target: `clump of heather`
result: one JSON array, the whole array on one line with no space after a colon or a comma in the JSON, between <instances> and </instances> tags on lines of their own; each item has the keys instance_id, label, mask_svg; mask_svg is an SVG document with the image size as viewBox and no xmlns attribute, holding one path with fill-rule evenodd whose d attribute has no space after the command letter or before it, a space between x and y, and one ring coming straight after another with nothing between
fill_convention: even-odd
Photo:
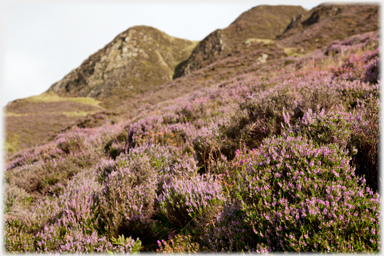
<instances>
[{"instance_id":1,"label":"clump of heather","mask_svg":"<svg viewBox=\"0 0 384 256\"><path fill-rule=\"evenodd\" d=\"M349 165L350 159L345 151L336 144L318 145L304 136L285 136L268 138L264 140L260 148L247 152L238 151L233 163L232 173L228 183L233 185L228 187L232 194L241 204L241 208L246 214L245 222L253 229L252 238L248 240L247 248L252 248L257 251L261 248L266 248L270 251L303 251L348 252L352 251L371 252L379 250L380 246L379 231L379 195L365 185L365 179L355 176L354 168Z\"/></svg>"},{"instance_id":2,"label":"clump of heather","mask_svg":"<svg viewBox=\"0 0 384 256\"><path fill-rule=\"evenodd\" d=\"M163 121L162 119L156 116L150 116L148 117L139 119L139 120L131 125L127 135L128 139L128 144L130 148L131 148L144 143L147 142L151 143L152 141L151 140L147 141L148 137L151 138L148 135L152 134L157 131L157 129Z\"/></svg>"},{"instance_id":3,"label":"clump of heather","mask_svg":"<svg viewBox=\"0 0 384 256\"><path fill-rule=\"evenodd\" d=\"M356 51L367 50L376 49L380 41L379 34L379 33L375 31L376 32L370 32L362 34L355 35L342 41L336 40L330 45L327 47L324 53L327 55L331 55L342 54L352 53Z\"/></svg>"},{"instance_id":4,"label":"clump of heather","mask_svg":"<svg viewBox=\"0 0 384 256\"><path fill-rule=\"evenodd\" d=\"M116 163L119 167L127 165L131 162L143 157L148 158L150 165L154 169L157 174L159 182L163 182L172 178L173 177L190 177L195 175L198 167L196 158L193 150L187 144L182 147L169 146L164 146L153 144L148 144L131 149L128 154L122 155L116 159Z\"/></svg>"},{"instance_id":5,"label":"clump of heather","mask_svg":"<svg viewBox=\"0 0 384 256\"><path fill-rule=\"evenodd\" d=\"M98 222L100 218L95 199L95 195L101 192L102 187L95 178L95 174L92 170L89 172L82 172L77 175L69 182L64 191L59 197L55 196L51 199L47 198L39 201L31 213L29 213L28 218L22 221L10 216L6 219L5 228L6 236L5 247L7 251L40 252L69 252L73 253L88 252L131 252L138 251L141 247L141 241L137 239L119 237L116 239L105 232Z\"/></svg>"},{"instance_id":6,"label":"clump of heather","mask_svg":"<svg viewBox=\"0 0 384 256\"><path fill-rule=\"evenodd\" d=\"M299 133L304 134L308 138L309 138L319 145L323 145L335 143L339 145L342 148L346 148L350 140L351 133L350 124L351 115L347 112L346 113L342 106L339 106L337 111L333 110L326 113L324 109L314 112L309 108L302 118L296 124L294 130ZM289 125L290 115L283 113L285 120L285 125Z\"/></svg>"},{"instance_id":7,"label":"clump of heather","mask_svg":"<svg viewBox=\"0 0 384 256\"><path fill-rule=\"evenodd\" d=\"M4 202L5 206L4 213L11 212L17 212L19 208L21 208L24 206L28 205L31 201L31 197L29 193L28 193L23 189L16 185L6 185L4 189Z\"/></svg>"},{"instance_id":8,"label":"clump of heather","mask_svg":"<svg viewBox=\"0 0 384 256\"><path fill-rule=\"evenodd\" d=\"M103 187L100 193L95 195L99 211L104 224L104 230L114 237L121 234L127 235L134 233L137 235L143 235L142 233L149 229L150 223L149 217L154 212L154 201L156 196L157 178L154 168L150 164L148 156L144 156L135 158L131 161L118 163L114 169L109 162L99 170L98 179L102 184Z\"/></svg>"},{"instance_id":9,"label":"clump of heather","mask_svg":"<svg viewBox=\"0 0 384 256\"><path fill-rule=\"evenodd\" d=\"M379 79L379 68L380 61L378 57L376 56L368 62L365 66L365 73L363 79L364 82L373 83L377 83Z\"/></svg>"},{"instance_id":10,"label":"clump of heather","mask_svg":"<svg viewBox=\"0 0 384 256\"><path fill-rule=\"evenodd\" d=\"M332 71L335 78L344 79L349 81L360 80L365 82L374 83L378 82L379 60L379 50L378 48L374 51L369 51L360 56L355 55L351 55L345 60L344 64L340 67L334 68Z\"/></svg>"},{"instance_id":11,"label":"clump of heather","mask_svg":"<svg viewBox=\"0 0 384 256\"><path fill-rule=\"evenodd\" d=\"M353 121L351 141L351 145L357 149L357 153L353 156L352 160L356 167L356 173L360 175L364 175L367 181L367 183L374 191L378 191L379 187L379 174L378 170L379 148L379 126L380 100L373 91L362 100L358 100L356 108L353 114ZM376 86L376 93L381 85L377 84Z\"/></svg>"},{"instance_id":12,"label":"clump of heather","mask_svg":"<svg viewBox=\"0 0 384 256\"><path fill-rule=\"evenodd\" d=\"M240 104L240 109L237 114L233 117L230 125L226 126L223 130L227 140L237 143L237 148L254 148L259 146L263 139L273 134L280 135L282 128L281 123L284 123L283 111L291 116L290 123L293 124L303 117L304 113L309 109L317 110L317 105L321 109L328 110L337 105L341 104L340 95L338 88L332 80L331 75L328 71L318 71L310 73L306 77L300 76L285 80L283 83L268 90L258 91L248 94L247 98Z\"/></svg>"},{"instance_id":13,"label":"clump of heather","mask_svg":"<svg viewBox=\"0 0 384 256\"><path fill-rule=\"evenodd\" d=\"M191 236L189 235L185 236L182 234L172 236L170 235L169 234L167 242L163 239L157 241L159 249L156 249L156 252L163 253L195 253L199 252L199 244L195 243L196 242L191 242Z\"/></svg>"},{"instance_id":14,"label":"clump of heather","mask_svg":"<svg viewBox=\"0 0 384 256\"><path fill-rule=\"evenodd\" d=\"M192 222L190 221L196 220L207 214L208 214L221 204L223 198L221 193L222 189L221 185L217 182L213 175L198 175L188 179L173 179L169 184L165 183L163 186L163 192L158 199L161 211L174 226L184 227Z\"/></svg>"},{"instance_id":15,"label":"clump of heather","mask_svg":"<svg viewBox=\"0 0 384 256\"><path fill-rule=\"evenodd\" d=\"M34 245L34 240L33 236L24 222L17 217L5 215L5 219L3 223L4 230L4 247L5 251L10 252L31 252L35 250Z\"/></svg>"},{"instance_id":16,"label":"clump of heather","mask_svg":"<svg viewBox=\"0 0 384 256\"><path fill-rule=\"evenodd\" d=\"M232 200L224 203L222 210L214 221L214 225L205 226L200 238L199 241L201 245L206 247L209 251L222 252L241 251L248 248L249 241L251 241L253 232L248 223L244 222L246 215L245 211L241 209L241 206L238 201ZM228 170L227 172L225 176L228 176ZM233 186L233 184L228 184L229 186Z\"/></svg>"},{"instance_id":17,"label":"clump of heather","mask_svg":"<svg viewBox=\"0 0 384 256\"><path fill-rule=\"evenodd\" d=\"M204 168L204 172L212 172L215 167L217 162L223 157L220 151L222 147L222 141L221 135L219 130L221 125L216 123L212 123L204 126L200 129L198 135L192 140L193 147L196 152L198 161Z\"/></svg>"}]
</instances>

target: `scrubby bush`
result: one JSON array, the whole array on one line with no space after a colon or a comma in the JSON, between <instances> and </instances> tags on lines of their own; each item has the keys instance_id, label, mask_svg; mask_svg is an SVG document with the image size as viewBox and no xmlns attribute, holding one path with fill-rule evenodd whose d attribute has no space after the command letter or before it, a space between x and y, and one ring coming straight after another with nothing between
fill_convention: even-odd
<instances>
[{"instance_id":1,"label":"scrubby bush","mask_svg":"<svg viewBox=\"0 0 384 256\"><path fill-rule=\"evenodd\" d=\"M207 225L201 232L201 237L198 241L210 251L219 252L227 252L247 250L248 249L247 245L252 237L253 232L249 224L243 221L246 217L246 213L242 210L238 201L229 200L229 201L225 203L222 210L214 221L214 225Z\"/></svg>"},{"instance_id":2,"label":"scrubby bush","mask_svg":"<svg viewBox=\"0 0 384 256\"><path fill-rule=\"evenodd\" d=\"M172 236L170 235L169 234L167 242L163 239L157 241L159 249L156 250L156 252L165 253L195 253L199 252L199 246L196 242L191 242L191 236L185 236L182 234Z\"/></svg>"},{"instance_id":3,"label":"scrubby bush","mask_svg":"<svg viewBox=\"0 0 384 256\"><path fill-rule=\"evenodd\" d=\"M346 148L347 144L349 143L351 134L350 123L351 115L344 111L340 106L338 111L333 110L326 113L324 109L323 109L317 113L312 111L312 109L309 109L295 126L294 130L298 133L303 134L308 138L320 145L325 145L334 143L337 144L342 148ZM286 125L289 125L289 118L290 118L288 114L283 114L286 120L285 121Z\"/></svg>"},{"instance_id":4,"label":"scrubby bush","mask_svg":"<svg viewBox=\"0 0 384 256\"><path fill-rule=\"evenodd\" d=\"M27 226L20 220L16 217L6 215L3 226L4 228L4 248L6 252L20 252L22 253L35 251L33 234L30 233Z\"/></svg>"},{"instance_id":5,"label":"scrubby bush","mask_svg":"<svg viewBox=\"0 0 384 256\"><path fill-rule=\"evenodd\" d=\"M332 72L333 72L335 78L344 79L349 81L360 80L365 82L376 83L378 79L379 63L378 59L379 55L379 50L378 48L374 51L369 51L360 56L354 55L349 56L344 62L344 64L340 67L333 68Z\"/></svg>"},{"instance_id":6,"label":"scrubby bush","mask_svg":"<svg viewBox=\"0 0 384 256\"><path fill-rule=\"evenodd\" d=\"M233 141L237 144L237 148L247 147L248 148L254 148L259 146L263 139L273 134L280 135L282 127L280 123L284 123L284 119L283 112L290 116L290 123L294 124L301 118L308 109L317 110L318 108L327 111L336 105L341 103L338 88L331 79L331 73L324 71L319 72L313 72L305 77L298 77L287 80L281 84L268 90L252 93L241 103L240 108L236 116L234 116L230 124L224 130L227 139Z\"/></svg>"},{"instance_id":7,"label":"scrubby bush","mask_svg":"<svg viewBox=\"0 0 384 256\"><path fill-rule=\"evenodd\" d=\"M174 179L168 184L163 184L163 192L158 199L161 211L174 226L183 227L191 223L191 221L196 220L213 210L220 205L223 199L221 192L222 190L221 185L216 182L214 177L209 175L198 175L189 179Z\"/></svg>"},{"instance_id":8,"label":"scrubby bush","mask_svg":"<svg viewBox=\"0 0 384 256\"><path fill-rule=\"evenodd\" d=\"M154 211L154 201L156 196L157 178L154 168L151 167L148 156L144 156L135 158L131 161L124 163L119 163L115 170L111 169L111 164L106 164L99 174L99 178L102 182L103 188L101 192L96 196L99 209L105 229L111 236L115 236L123 234L127 236L133 233L137 235L145 235L145 231L150 230L150 222L149 217Z\"/></svg>"},{"instance_id":9,"label":"scrubby bush","mask_svg":"<svg viewBox=\"0 0 384 256\"><path fill-rule=\"evenodd\" d=\"M337 251L341 252L354 251L368 252L378 250L380 246L379 231L380 214L379 209L379 195L365 186L365 180L355 176L354 168L349 165L350 160L346 153L336 144L321 146L302 136L294 137L288 135L284 137L265 139L261 147L248 153L239 151L233 162L233 168L231 178L228 182L233 186L229 188L232 194L241 204L241 208L246 214L245 222L252 227L254 233L246 246L257 251L264 247L269 251Z\"/></svg>"},{"instance_id":10,"label":"scrubby bush","mask_svg":"<svg viewBox=\"0 0 384 256\"><path fill-rule=\"evenodd\" d=\"M350 144L357 149L357 154L353 156L352 161L356 167L356 173L361 176L365 176L367 181L367 185L377 192L380 186L379 179L379 170L378 166L379 156L379 133L380 129L379 125L380 105L380 99L373 94L369 94L364 101L358 101L353 117L353 124Z\"/></svg>"},{"instance_id":11,"label":"scrubby bush","mask_svg":"<svg viewBox=\"0 0 384 256\"><path fill-rule=\"evenodd\" d=\"M160 118L156 116L151 116L144 118L140 119L136 122L131 125L129 131L128 130L127 140L129 148L134 148L136 145L140 145L147 142L152 142L150 134L157 132L158 128L163 120Z\"/></svg>"}]
</instances>

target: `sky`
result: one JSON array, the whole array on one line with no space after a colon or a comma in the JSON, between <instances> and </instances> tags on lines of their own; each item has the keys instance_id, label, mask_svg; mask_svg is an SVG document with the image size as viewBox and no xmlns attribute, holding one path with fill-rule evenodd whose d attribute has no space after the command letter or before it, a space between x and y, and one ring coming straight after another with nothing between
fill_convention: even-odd
<instances>
[{"instance_id":1,"label":"sky","mask_svg":"<svg viewBox=\"0 0 384 256\"><path fill-rule=\"evenodd\" d=\"M54 83L60 80L72 70L76 68L93 53L102 48L122 32L133 26L140 25L152 26L172 36L192 40L201 40L218 28L224 28L231 24L239 15L255 6L263 4L276 5L280 4L299 5L309 10L324 1L306 1L302 0L288 1L279 0L259 1L242 0L224 1L201 0L195 1L141 1L120 1L64 2L8 1L1 7L2 15L1 44L2 48L1 61L1 94L0 101L2 107L13 100L43 93Z\"/></svg>"}]
</instances>

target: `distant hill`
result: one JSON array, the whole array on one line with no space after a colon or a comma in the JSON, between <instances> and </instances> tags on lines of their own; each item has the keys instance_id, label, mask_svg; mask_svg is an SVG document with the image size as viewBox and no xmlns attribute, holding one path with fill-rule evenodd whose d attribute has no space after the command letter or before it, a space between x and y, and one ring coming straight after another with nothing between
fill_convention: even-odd
<instances>
[{"instance_id":1,"label":"distant hill","mask_svg":"<svg viewBox=\"0 0 384 256\"><path fill-rule=\"evenodd\" d=\"M308 12L305 12L294 17L291 22L283 33L277 37L279 44L280 44L286 47L294 47L301 48L307 51L311 51L315 49L323 47L336 39L341 40L350 36L366 32L374 31L379 29L379 18L378 14L380 6L371 4L366 5L360 4L351 5L349 4L323 4L314 8Z\"/></svg>"},{"instance_id":2,"label":"distant hill","mask_svg":"<svg viewBox=\"0 0 384 256\"><path fill-rule=\"evenodd\" d=\"M223 58L239 49L245 49L244 44L246 40L251 38L264 39L275 39L275 37L283 33L292 18L293 17L306 11L300 6L272 6L262 5L253 8L240 15L231 25L224 29L219 29L213 32L201 41L194 50L188 60L184 63L183 63L179 73L177 76L183 76Z\"/></svg>"},{"instance_id":3,"label":"distant hill","mask_svg":"<svg viewBox=\"0 0 384 256\"><path fill-rule=\"evenodd\" d=\"M133 96L155 88L162 83L172 80L174 70L176 65L182 61L187 59L196 43L183 39L172 37L154 28L145 26L136 26L129 29L120 34L110 43L84 61L81 66L73 70L61 80L52 85L48 91L54 92L60 96L81 97L90 97L98 99L106 99L107 102L114 102L117 100L126 99Z\"/></svg>"}]
</instances>

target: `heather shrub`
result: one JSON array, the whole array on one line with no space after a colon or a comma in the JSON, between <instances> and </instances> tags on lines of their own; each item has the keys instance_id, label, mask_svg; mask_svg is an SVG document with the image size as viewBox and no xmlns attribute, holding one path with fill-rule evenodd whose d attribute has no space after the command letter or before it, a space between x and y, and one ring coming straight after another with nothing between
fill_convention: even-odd
<instances>
[{"instance_id":1,"label":"heather shrub","mask_svg":"<svg viewBox=\"0 0 384 256\"><path fill-rule=\"evenodd\" d=\"M3 224L4 230L4 248L5 252L22 252L22 253L34 251L34 240L33 236L24 223L16 217L10 216L6 216Z\"/></svg>"},{"instance_id":2,"label":"heather shrub","mask_svg":"<svg viewBox=\"0 0 384 256\"><path fill-rule=\"evenodd\" d=\"M371 60L365 65L365 72L364 76L362 80L365 82L372 83L377 83L379 79L379 65L380 61L378 57L376 57Z\"/></svg>"},{"instance_id":3,"label":"heather shrub","mask_svg":"<svg viewBox=\"0 0 384 256\"><path fill-rule=\"evenodd\" d=\"M198 135L192 140L193 147L196 153L198 162L199 162L199 166L204 166L204 172L207 173L211 172L216 163L217 159L220 159L222 154L220 150L222 146L220 133L219 129L220 125L212 123L203 127L197 131L199 131Z\"/></svg>"},{"instance_id":4,"label":"heather shrub","mask_svg":"<svg viewBox=\"0 0 384 256\"><path fill-rule=\"evenodd\" d=\"M332 251L345 252L350 251L371 252L378 251L380 243L379 238L379 195L365 186L365 179L355 177L354 169L349 164L350 159L345 152L336 144L318 145L302 136L294 137L288 135L284 137L276 137L265 139L259 149L255 149L247 153L238 151L237 157L233 160L233 167L228 184L233 185L228 187L233 197L241 202L241 208L246 214L245 222L253 229L252 238L248 240L247 248L253 248L256 252L265 247L268 251Z\"/></svg>"},{"instance_id":5,"label":"heather shrub","mask_svg":"<svg viewBox=\"0 0 384 256\"><path fill-rule=\"evenodd\" d=\"M252 238L253 232L248 223L244 222L246 214L241 208L238 202L231 200L225 203L222 210L214 221L213 224L205 226L200 238L199 241L201 245L206 247L208 250L216 252L227 252L247 250L248 249L247 245Z\"/></svg>"},{"instance_id":6,"label":"heather shrub","mask_svg":"<svg viewBox=\"0 0 384 256\"><path fill-rule=\"evenodd\" d=\"M63 194L59 196L56 200L49 200L41 201L38 207L36 207L35 218L44 225L36 234L34 238L37 252L57 252L61 253L66 252L74 253L87 252L134 252L140 250L142 241L133 239L130 237L124 239L124 235L114 237L107 233L100 213L97 195L101 194L103 188L95 178L95 172L91 170L90 172L82 172L77 175L70 181ZM108 165L108 162L103 164Z\"/></svg>"},{"instance_id":7,"label":"heather shrub","mask_svg":"<svg viewBox=\"0 0 384 256\"><path fill-rule=\"evenodd\" d=\"M178 117L176 120L177 124L178 123L192 122L205 116L206 112L206 110L205 105L200 102L196 102L198 103L189 103L185 105L185 106L181 108L176 110L175 113ZM202 102L203 102L210 99L203 98Z\"/></svg>"},{"instance_id":8,"label":"heather shrub","mask_svg":"<svg viewBox=\"0 0 384 256\"><path fill-rule=\"evenodd\" d=\"M83 149L84 147L84 142L85 138L78 133L74 132L70 133L63 133L58 135L55 140L56 143L58 148L62 150L64 153L68 154L71 152L77 152Z\"/></svg>"},{"instance_id":9,"label":"heather shrub","mask_svg":"<svg viewBox=\"0 0 384 256\"><path fill-rule=\"evenodd\" d=\"M101 230L97 223L98 216L94 199L94 194L101 192L101 185L95 180L95 172L82 172L75 176L68 184L64 192L59 196L52 199L41 200L35 209L35 223L40 223L41 229L36 233L35 238L38 245L36 250L47 251L57 251L62 246L64 246L71 238L81 235L85 236L90 235L95 231Z\"/></svg>"},{"instance_id":10,"label":"heather shrub","mask_svg":"<svg viewBox=\"0 0 384 256\"><path fill-rule=\"evenodd\" d=\"M353 163L356 168L356 173L365 176L367 180L367 185L376 191L378 188L378 158L379 124L379 114L380 106L379 95L380 83L374 84L370 84L358 81L348 82L340 80L339 85L341 97L344 101L344 105L350 109L350 119L345 121L351 128L351 134L348 146L349 151L353 148L357 149L357 154L353 155L352 158Z\"/></svg>"},{"instance_id":11,"label":"heather shrub","mask_svg":"<svg viewBox=\"0 0 384 256\"><path fill-rule=\"evenodd\" d=\"M100 219L94 199L94 195L101 192L101 185L95 180L95 174L92 170L89 172L82 172L76 175L68 184L61 195L43 199L36 204L32 212L27 213L27 218L21 221L9 215L5 224L6 240L6 251L12 251L14 250L26 252L70 252L74 253L85 252L105 252L109 251L124 252L136 251L140 249L140 240L135 241L130 238L125 239L121 237L116 239L104 233L103 228L99 226L98 219Z\"/></svg>"},{"instance_id":12,"label":"heather shrub","mask_svg":"<svg viewBox=\"0 0 384 256\"><path fill-rule=\"evenodd\" d=\"M4 189L4 204L5 208L4 209L4 213L13 212L17 212L17 208L22 208L23 206L27 206L31 201L31 197L29 193L27 193L24 189L19 187L19 186L12 184L7 184Z\"/></svg>"},{"instance_id":13,"label":"heather shrub","mask_svg":"<svg viewBox=\"0 0 384 256\"><path fill-rule=\"evenodd\" d=\"M358 101L363 101L370 100L366 97L371 94L375 96L376 97L378 97L378 86L376 85L372 85L357 80L353 81L348 81L342 80L337 82L337 84L340 96L343 101L343 105L349 109L349 110L353 110L357 105Z\"/></svg>"},{"instance_id":14,"label":"heather shrub","mask_svg":"<svg viewBox=\"0 0 384 256\"><path fill-rule=\"evenodd\" d=\"M341 106L338 111L333 110L326 113L324 109L315 113L310 109L306 112L299 122L296 123L294 130L310 139L314 142L320 145L332 144L333 143L338 144L342 148L346 148L347 144L349 143L351 134L350 123L350 114L344 111ZM285 120L286 125L290 125L289 124L290 115L283 113Z\"/></svg>"},{"instance_id":15,"label":"heather shrub","mask_svg":"<svg viewBox=\"0 0 384 256\"><path fill-rule=\"evenodd\" d=\"M213 211L220 205L223 199L221 193L222 189L220 184L218 184L214 177L210 175L198 175L189 179L174 179L168 184L163 184L163 193L158 198L161 211L173 225L182 228L189 224L194 220L196 221L203 216L209 214Z\"/></svg>"},{"instance_id":16,"label":"heather shrub","mask_svg":"<svg viewBox=\"0 0 384 256\"><path fill-rule=\"evenodd\" d=\"M329 72L322 71L320 72L313 72L306 77L298 77L287 80L281 84L265 91L257 91L248 95L244 102L240 104L240 109L237 114L233 117L231 122L223 131L227 138L236 144L238 148L254 148L259 146L263 139L273 134L280 135L282 128L281 123L285 123L283 112L289 114L291 124L295 124L304 114L307 109L317 110L318 108L327 111L336 105L341 103L340 97L337 86L333 85Z\"/></svg>"},{"instance_id":17,"label":"heather shrub","mask_svg":"<svg viewBox=\"0 0 384 256\"><path fill-rule=\"evenodd\" d=\"M159 183L172 177L179 177L181 176L186 177L195 176L197 169L197 162L194 155L194 152L189 146L185 145L182 147L169 146L164 146L153 144L147 144L149 145L140 146L130 150L127 155L122 155L116 159L117 166L122 166L126 165L131 161L137 158L145 157L149 159L150 166L158 173Z\"/></svg>"},{"instance_id":18,"label":"heather shrub","mask_svg":"<svg viewBox=\"0 0 384 256\"><path fill-rule=\"evenodd\" d=\"M102 219L102 224L106 232L115 237L122 234L128 237L132 235L138 236L143 240L142 236L149 236L151 222L150 217L154 210L154 202L156 195L157 181L157 177L154 169L151 165L148 156L144 155L141 157L137 157L127 162L119 162L114 168L113 163L108 162L99 169L99 181L102 181L103 188L101 192L96 196L100 214Z\"/></svg>"},{"instance_id":19,"label":"heather shrub","mask_svg":"<svg viewBox=\"0 0 384 256\"><path fill-rule=\"evenodd\" d=\"M367 181L367 185L377 192L379 188L379 170L378 166L379 154L379 123L380 103L380 99L371 92L364 101L358 101L356 108L353 114L352 128L351 145L357 149L357 154L353 156L352 161L356 167L356 173L361 176L365 177ZM376 88L380 88L378 84Z\"/></svg>"},{"instance_id":20,"label":"heather shrub","mask_svg":"<svg viewBox=\"0 0 384 256\"><path fill-rule=\"evenodd\" d=\"M61 154L62 152L63 151L57 148L55 143L49 143L45 145L34 149L20 151L20 152L16 154L11 157L9 162L7 163L6 170L10 170L20 166L36 163L37 162L43 160L43 161L49 159L54 158Z\"/></svg>"},{"instance_id":21,"label":"heather shrub","mask_svg":"<svg viewBox=\"0 0 384 256\"><path fill-rule=\"evenodd\" d=\"M182 234L178 234L173 236L169 235L167 242L163 239L157 241L159 249L156 249L156 252L161 253L191 253L195 253L199 252L199 246L196 242L191 242L191 236L189 235L185 236Z\"/></svg>"},{"instance_id":22,"label":"heather shrub","mask_svg":"<svg viewBox=\"0 0 384 256\"><path fill-rule=\"evenodd\" d=\"M58 235L63 232L59 225L55 226L51 226L44 230L43 236L49 238L36 241L37 252L75 253L104 253L108 252L125 253L133 253L138 252L141 248L141 242L139 239L135 240L129 237L119 236L117 239L112 237L109 241L105 236L99 237L95 231L91 234L86 234L80 230L76 230L72 229L65 233L65 236Z\"/></svg>"},{"instance_id":23,"label":"heather shrub","mask_svg":"<svg viewBox=\"0 0 384 256\"><path fill-rule=\"evenodd\" d=\"M15 168L6 172L5 177L5 178L9 184L18 186L19 187L23 189L27 192L29 193L40 190L42 187L42 180L40 176L39 178L39 172L41 169L41 163L35 163L33 164L26 165L16 168Z\"/></svg>"},{"instance_id":24,"label":"heather shrub","mask_svg":"<svg viewBox=\"0 0 384 256\"><path fill-rule=\"evenodd\" d=\"M162 118L160 118L156 116L150 116L148 117L139 119L139 120L132 124L130 126L127 136L127 140L129 148L133 148L138 145L140 145L144 143L152 142L151 139L151 134L155 133L162 122Z\"/></svg>"},{"instance_id":25,"label":"heather shrub","mask_svg":"<svg viewBox=\"0 0 384 256\"><path fill-rule=\"evenodd\" d=\"M101 159L99 155L89 151L85 151L83 152L69 153L66 157L60 156L60 157L43 160L38 161L32 164L26 164L20 167L17 167L7 171L6 178L11 184L15 184L30 193L37 192L44 195L51 192L53 189L58 188L57 184L61 184L65 187L68 180L81 170L90 167Z\"/></svg>"},{"instance_id":26,"label":"heather shrub","mask_svg":"<svg viewBox=\"0 0 384 256\"><path fill-rule=\"evenodd\" d=\"M369 50L376 49L380 41L379 34L376 32L369 32L367 33L355 35L342 41L336 40L330 45L326 48L325 52L325 55L330 55L354 53L354 52L364 50Z\"/></svg>"},{"instance_id":27,"label":"heather shrub","mask_svg":"<svg viewBox=\"0 0 384 256\"><path fill-rule=\"evenodd\" d=\"M378 68L379 60L378 62L379 54L379 50L378 48L374 51L368 51L363 54L359 56L352 54L346 59L341 67L337 67L332 69L333 75L334 73L334 78L344 79L349 81L360 80L364 82L376 83L378 79L378 75L379 67Z\"/></svg>"}]
</instances>

